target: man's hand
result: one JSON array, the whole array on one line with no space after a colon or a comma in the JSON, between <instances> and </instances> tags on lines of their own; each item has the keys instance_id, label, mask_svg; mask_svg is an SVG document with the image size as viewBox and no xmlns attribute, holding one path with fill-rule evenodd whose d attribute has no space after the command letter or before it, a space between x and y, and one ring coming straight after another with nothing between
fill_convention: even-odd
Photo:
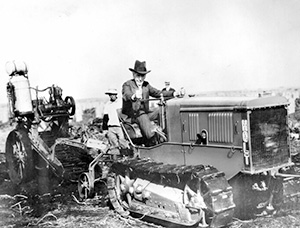
<instances>
[{"instance_id":1,"label":"man's hand","mask_svg":"<svg viewBox=\"0 0 300 228\"><path fill-rule=\"evenodd\" d=\"M142 88L140 88L136 91L135 95L137 99L142 99Z\"/></svg>"},{"instance_id":2,"label":"man's hand","mask_svg":"<svg viewBox=\"0 0 300 228\"><path fill-rule=\"evenodd\" d=\"M142 88L140 88L137 90L136 91L131 97L131 101L132 99L133 101L137 99L142 99Z\"/></svg>"},{"instance_id":3,"label":"man's hand","mask_svg":"<svg viewBox=\"0 0 300 228\"><path fill-rule=\"evenodd\" d=\"M134 101L136 98L136 94L134 94L131 96L131 100Z\"/></svg>"}]
</instances>

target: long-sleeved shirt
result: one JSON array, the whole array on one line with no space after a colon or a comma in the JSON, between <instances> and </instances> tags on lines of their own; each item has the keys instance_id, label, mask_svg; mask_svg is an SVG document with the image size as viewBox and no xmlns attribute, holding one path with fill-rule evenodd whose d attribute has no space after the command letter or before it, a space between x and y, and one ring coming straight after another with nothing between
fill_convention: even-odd
<instances>
[{"instance_id":1,"label":"long-sleeved shirt","mask_svg":"<svg viewBox=\"0 0 300 228\"><path fill-rule=\"evenodd\" d=\"M147 100L150 96L156 98L160 98L160 97L162 93L164 97L172 97L174 91L162 91L157 89L153 87L146 81L144 81L141 88L142 90L142 101L139 99L132 99L133 96L139 88L136 83L134 79L132 79L125 82L122 87L122 97L123 99L122 112L130 117L133 117L142 113L148 113L149 111L149 100Z\"/></svg>"}]
</instances>

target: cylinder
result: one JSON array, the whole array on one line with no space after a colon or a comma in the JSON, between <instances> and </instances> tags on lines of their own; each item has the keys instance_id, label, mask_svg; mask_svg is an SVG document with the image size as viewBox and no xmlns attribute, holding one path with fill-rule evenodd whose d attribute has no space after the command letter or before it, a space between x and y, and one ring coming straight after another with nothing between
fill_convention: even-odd
<instances>
[{"instance_id":1,"label":"cylinder","mask_svg":"<svg viewBox=\"0 0 300 228\"><path fill-rule=\"evenodd\" d=\"M33 113L33 108L31 96L29 81L25 76L21 75L16 75L18 76L13 76L10 81L14 85L15 99L15 113L17 113L19 115L25 115Z\"/></svg>"},{"instance_id":2,"label":"cylinder","mask_svg":"<svg viewBox=\"0 0 300 228\"><path fill-rule=\"evenodd\" d=\"M15 74L24 75L26 75L28 71L26 63L22 61L14 61L16 60L7 62L5 68L6 66L6 72L7 72L9 76L11 76Z\"/></svg>"}]
</instances>

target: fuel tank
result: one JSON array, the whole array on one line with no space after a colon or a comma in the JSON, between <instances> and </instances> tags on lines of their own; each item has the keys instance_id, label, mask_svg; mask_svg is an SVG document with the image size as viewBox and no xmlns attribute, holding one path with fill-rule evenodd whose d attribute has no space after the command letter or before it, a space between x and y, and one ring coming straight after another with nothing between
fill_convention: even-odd
<instances>
[{"instance_id":1,"label":"fuel tank","mask_svg":"<svg viewBox=\"0 0 300 228\"><path fill-rule=\"evenodd\" d=\"M10 81L13 86L14 106L14 111L17 115L21 115L21 116L34 113L33 112L32 97L31 98L30 86L27 74L28 71L27 66L24 62L15 61L11 61L6 63L6 70L9 76L11 76L11 77Z\"/></svg>"}]
</instances>

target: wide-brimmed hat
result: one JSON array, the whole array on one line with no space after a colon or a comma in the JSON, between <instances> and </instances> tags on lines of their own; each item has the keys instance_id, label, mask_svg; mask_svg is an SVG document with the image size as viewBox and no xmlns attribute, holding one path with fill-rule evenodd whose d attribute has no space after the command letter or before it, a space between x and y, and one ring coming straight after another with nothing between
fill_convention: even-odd
<instances>
[{"instance_id":1,"label":"wide-brimmed hat","mask_svg":"<svg viewBox=\"0 0 300 228\"><path fill-rule=\"evenodd\" d=\"M105 92L105 94L110 95L117 95L118 94L117 89L111 88L109 89Z\"/></svg>"},{"instance_id":2,"label":"wide-brimmed hat","mask_svg":"<svg viewBox=\"0 0 300 228\"><path fill-rule=\"evenodd\" d=\"M134 67L134 69L130 68L129 69L130 71L143 75L145 75L151 71L147 71L146 67L146 63L145 61L141 62L138 60L136 60Z\"/></svg>"}]
</instances>

